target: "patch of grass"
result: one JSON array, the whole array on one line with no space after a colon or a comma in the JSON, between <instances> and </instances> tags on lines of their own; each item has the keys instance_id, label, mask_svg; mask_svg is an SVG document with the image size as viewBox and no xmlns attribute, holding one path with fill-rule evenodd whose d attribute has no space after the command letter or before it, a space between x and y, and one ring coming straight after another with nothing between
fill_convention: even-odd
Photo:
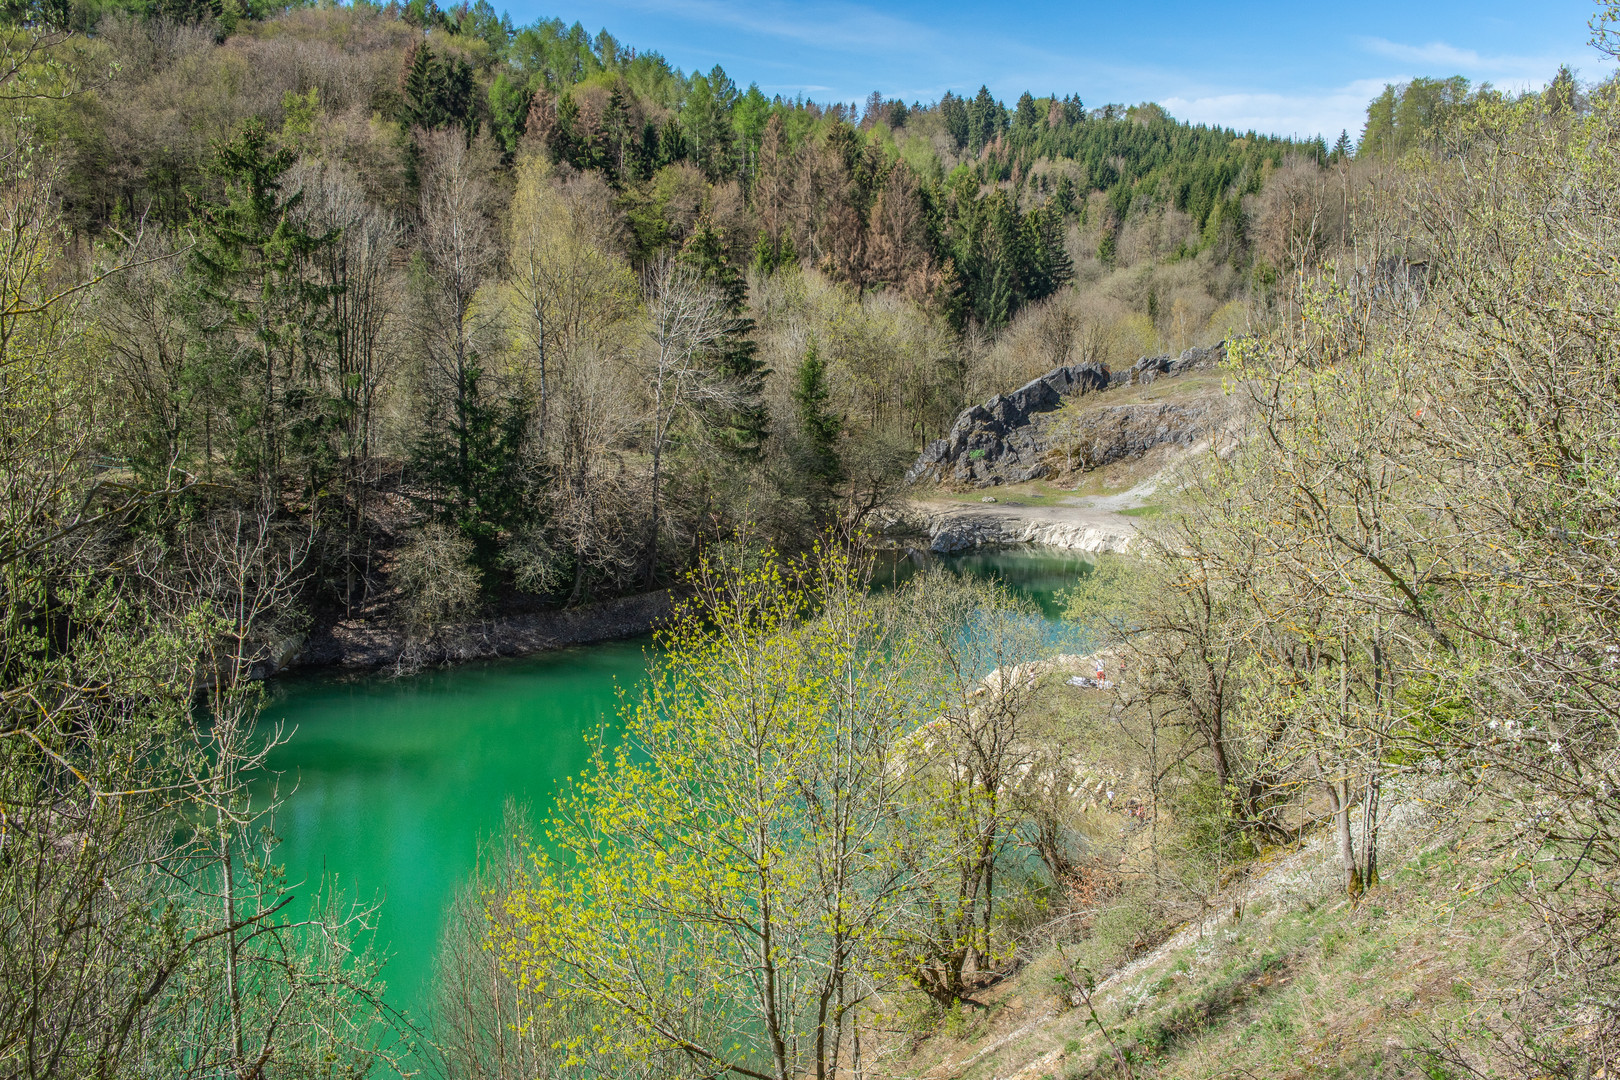
<instances>
[{"instance_id":1,"label":"patch of grass","mask_svg":"<svg viewBox=\"0 0 1620 1080\"><path fill-rule=\"evenodd\" d=\"M1151 504L1142 506L1119 510L1118 513L1122 516L1137 518L1155 518L1164 512L1165 507L1160 504Z\"/></svg>"},{"instance_id":2,"label":"patch of grass","mask_svg":"<svg viewBox=\"0 0 1620 1080\"><path fill-rule=\"evenodd\" d=\"M1450 886L1470 863L1466 854L1441 848L1399 868L1362 908L1332 902L1245 921L1241 934L1228 929L1177 951L1098 999L1099 1013L1137 1078L1344 1077L1397 1080L1450 1076L1426 1048L1438 1030L1469 1040L1467 1017L1513 977L1512 948L1503 945L1525 913L1495 896L1492 904L1466 899L1436 903L1436 885ZM1109 1048L1093 1037L1068 1040L1066 1077L1116 1078L1120 1074ZM1096 1031L1082 1010L1065 1015L1051 1034L1062 1038Z\"/></svg>"}]
</instances>

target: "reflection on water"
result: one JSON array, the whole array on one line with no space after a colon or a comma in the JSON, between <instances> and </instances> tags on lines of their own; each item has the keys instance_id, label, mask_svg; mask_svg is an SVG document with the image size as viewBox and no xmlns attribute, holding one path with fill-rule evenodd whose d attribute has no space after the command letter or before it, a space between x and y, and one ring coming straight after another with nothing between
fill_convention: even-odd
<instances>
[{"instance_id":1,"label":"reflection on water","mask_svg":"<svg viewBox=\"0 0 1620 1080\"><path fill-rule=\"evenodd\" d=\"M472 871L478 838L499 827L503 802L510 795L546 810L560 780L578 772L587 758L586 737L617 713L619 691L632 688L645 669L648 639L561 650L524 659L472 664L401 679L312 677L279 681L264 714L265 725L284 723L292 738L271 756L286 798L276 823L290 880L306 882L305 894L331 876L348 896L384 901L377 943L392 956L386 972L393 1004L420 1016L445 908L453 891ZM1015 549L978 552L939 560L954 571L999 579L1037 603L1049 621L1059 614L1054 594L1072 584L1084 565L1083 558L1060 551ZM1070 630L1050 621L1045 625L1054 650L1075 648ZM920 563L900 559L886 572L890 582L914 575Z\"/></svg>"},{"instance_id":2,"label":"reflection on water","mask_svg":"<svg viewBox=\"0 0 1620 1080\"><path fill-rule=\"evenodd\" d=\"M1017 548L980 549L942 557L916 553L896 556L887 574L879 574L889 581L904 581L929 563L937 563L959 573L981 578L999 580L1017 594L1034 601L1048 620L1061 619L1062 610L1057 594L1073 585L1079 576L1089 571L1092 565L1086 554L1053 548L1025 547Z\"/></svg>"}]
</instances>

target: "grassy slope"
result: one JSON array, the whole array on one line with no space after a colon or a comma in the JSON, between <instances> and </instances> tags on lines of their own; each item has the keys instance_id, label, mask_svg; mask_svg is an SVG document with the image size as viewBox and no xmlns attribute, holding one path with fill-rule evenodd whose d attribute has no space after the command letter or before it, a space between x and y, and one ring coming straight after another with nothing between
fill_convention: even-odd
<instances>
[{"instance_id":1,"label":"grassy slope","mask_svg":"<svg viewBox=\"0 0 1620 1080\"><path fill-rule=\"evenodd\" d=\"M1099 1015L1135 1077L1440 1077L1416 1047L1432 1042L1431 1032L1444 1021L1464 1019L1509 984L1523 947L1524 912L1508 899L1471 895L1466 886L1478 877L1479 864L1448 842L1410 858L1359 906L1321 896L1275 894L1234 922L1229 911L1200 934L1190 927L1100 985L1095 1000ZM984 1013L949 1018L894 1075L1031 1080L1123 1075L1087 1008L1064 1005L1054 979L1061 961L1052 953L1040 957L997 993ZM1326 861L1320 838L1298 857L1274 856L1276 881L1296 880L1301 863Z\"/></svg>"},{"instance_id":2,"label":"grassy slope","mask_svg":"<svg viewBox=\"0 0 1620 1080\"><path fill-rule=\"evenodd\" d=\"M1206 911L1203 927L1183 922L1162 945L1152 945L1170 929L1136 909L1100 915L1087 939L1063 950L1073 965L1106 974L1094 996L1098 1015L1127 1061L1122 1069L1087 1008L1064 1001L1056 979L1065 962L1055 949L1040 952L1019 974L984 995L985 1009L949 1013L900 1060L890 1060L884 1075L972 1080L1096 1077L1448 1077L1415 1048L1433 1043L1432 1032L1483 1010L1497 1015L1492 996L1509 992L1528 948L1528 913L1510 895L1483 888L1498 872L1486 845L1445 825L1412 798L1388 814L1383 839L1386 880L1357 907L1343 899L1326 831L1310 835L1298 849L1267 851L1244 866ZM1050 732L1065 727L1082 737L1100 769L1122 779L1115 806L1123 801L1130 771L1118 758L1127 748L1083 716L1054 678L1039 722ZM1110 838L1125 827L1125 816L1093 802L1086 830Z\"/></svg>"}]
</instances>

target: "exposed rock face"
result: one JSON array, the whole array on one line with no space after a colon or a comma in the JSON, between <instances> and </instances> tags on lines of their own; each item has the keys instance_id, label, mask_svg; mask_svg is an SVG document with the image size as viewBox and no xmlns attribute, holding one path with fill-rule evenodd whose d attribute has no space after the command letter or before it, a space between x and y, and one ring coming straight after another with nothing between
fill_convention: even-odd
<instances>
[{"instance_id":1,"label":"exposed rock face","mask_svg":"<svg viewBox=\"0 0 1620 1080\"><path fill-rule=\"evenodd\" d=\"M927 523L931 552L945 554L983 546L995 547L1024 544L1089 552L1122 552L1128 549L1136 534L1133 526L1098 522L1066 521L1047 521L1009 517L994 517L970 513L933 516Z\"/></svg>"},{"instance_id":2,"label":"exposed rock face","mask_svg":"<svg viewBox=\"0 0 1620 1080\"><path fill-rule=\"evenodd\" d=\"M1112 512L1079 507L1024 507L1004 505L980 506L917 504L881 523L884 532L892 539L925 539L930 552L946 554L977 547L1027 544L1089 552L1125 552L1138 534L1133 520Z\"/></svg>"},{"instance_id":3,"label":"exposed rock face","mask_svg":"<svg viewBox=\"0 0 1620 1080\"><path fill-rule=\"evenodd\" d=\"M1156 379L1212 366L1224 357L1225 343L1207 349L1189 349L1179 356L1142 357L1129 370L1113 373L1098 363L1060 367L1006 395L998 395L961 413L947 436L928 445L905 476L908 483L954 481L985 486L1039 479L1049 473L1048 456L1053 447L1040 417L1059 408L1066 398L1103 391L1116 386L1151 383ZM1094 437L1077 440L1089 448L1083 460L1088 467L1137 455L1166 442L1195 442L1204 432L1182 426L1198 417L1178 414L1175 405L1125 406L1121 410L1148 409L1140 416L1119 415L1107 418Z\"/></svg>"},{"instance_id":4,"label":"exposed rock face","mask_svg":"<svg viewBox=\"0 0 1620 1080\"><path fill-rule=\"evenodd\" d=\"M961 413L948 435L928 445L906 476L908 484L924 478L940 481L953 464L959 480L984 473L992 461L1003 471L1023 469L1031 473L1022 479L1033 479L1046 471L1036 460L1036 449L1024 430L1033 414L1058 409L1065 397L1105 389L1111 384L1108 369L1095 363L1057 368L1007 395L998 395Z\"/></svg>"},{"instance_id":5,"label":"exposed rock face","mask_svg":"<svg viewBox=\"0 0 1620 1080\"><path fill-rule=\"evenodd\" d=\"M1190 447L1205 439L1226 419L1227 411L1219 401L1201 399L1184 403L1156 402L1099 407L1087 416L1084 434L1072 444L1076 466L1094 468L1124 460L1133 460L1160 446L1175 445ZM1033 440L1038 444L1052 442L1038 426Z\"/></svg>"}]
</instances>

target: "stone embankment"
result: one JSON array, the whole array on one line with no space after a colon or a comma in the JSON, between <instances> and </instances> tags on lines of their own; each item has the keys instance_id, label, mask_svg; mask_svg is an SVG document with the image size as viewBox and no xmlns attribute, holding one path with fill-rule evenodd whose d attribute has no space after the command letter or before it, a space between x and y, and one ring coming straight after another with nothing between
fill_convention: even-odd
<instances>
[{"instance_id":1,"label":"stone embankment","mask_svg":"<svg viewBox=\"0 0 1620 1080\"><path fill-rule=\"evenodd\" d=\"M321 628L287 651L285 667L369 670L391 667L404 669L482 659L519 656L572 645L590 644L647 634L669 615L675 603L670 590L613 599L576 608L509 615L442 629L424 637L393 624L353 620Z\"/></svg>"},{"instance_id":2,"label":"stone embankment","mask_svg":"<svg viewBox=\"0 0 1620 1080\"><path fill-rule=\"evenodd\" d=\"M1178 356L1141 357L1131 368L1116 373L1097 363L1058 367L1007 395L998 395L961 413L947 436L928 445L905 476L908 484L954 482L983 487L1041 479L1060 469L1090 468L1139 457L1157 447L1167 445L1191 446L1209 437L1227 414L1217 401L1149 402L1099 407L1067 424L1057 424L1055 414L1068 400L1121 387L1148 385L1159 379L1214 367L1225 357L1225 342L1212 347L1188 349Z\"/></svg>"}]
</instances>

